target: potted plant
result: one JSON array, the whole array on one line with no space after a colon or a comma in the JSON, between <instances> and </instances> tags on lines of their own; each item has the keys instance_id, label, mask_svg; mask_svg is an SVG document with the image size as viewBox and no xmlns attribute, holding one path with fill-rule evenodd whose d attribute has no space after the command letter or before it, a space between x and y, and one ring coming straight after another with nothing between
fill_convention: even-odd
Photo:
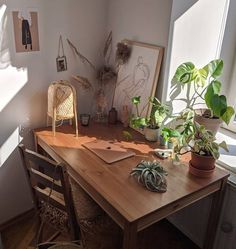
<instances>
[{"instance_id":1,"label":"potted plant","mask_svg":"<svg viewBox=\"0 0 236 249\"><path fill-rule=\"evenodd\" d=\"M187 62L180 65L177 69L174 76L172 81L175 83L188 84L192 84L194 88L194 93L191 99L189 107L193 109L193 108L197 103L198 99L202 99L206 105L208 109L199 109L195 110L195 121L205 126L209 130L210 130L215 134L219 128L222 122L224 122L228 125L231 119L235 112L233 107L228 106L226 96L220 94L221 88L221 83L218 78L221 76L223 68L223 60L219 59L210 62L202 68L196 68L192 62Z\"/></svg>"},{"instance_id":2,"label":"potted plant","mask_svg":"<svg viewBox=\"0 0 236 249\"><path fill-rule=\"evenodd\" d=\"M192 122L192 132L186 133L183 135L181 140L178 140L178 144L175 148L175 152L180 155L182 155L188 152L191 152L191 159L189 163L189 169L191 173L197 176L203 177L207 177L211 175L214 170L215 166L215 161L219 158L220 154L219 153L219 149L222 148L227 151L228 151L227 145L224 141L220 143L216 142L216 139L212 132L208 130L203 126L196 122ZM186 150L183 152L182 150Z\"/></svg>"},{"instance_id":3,"label":"potted plant","mask_svg":"<svg viewBox=\"0 0 236 249\"><path fill-rule=\"evenodd\" d=\"M161 145L165 145L167 142L168 149L172 149L173 148L174 140L180 136L179 130L178 132L177 130L170 128L164 127L161 132L162 139L164 140L164 144Z\"/></svg>"},{"instance_id":4,"label":"potted plant","mask_svg":"<svg viewBox=\"0 0 236 249\"><path fill-rule=\"evenodd\" d=\"M140 112L139 107L141 101L141 97L140 96L136 96L132 98L132 104L135 106L136 114L131 117L131 121L130 122L132 127L136 128L140 128L144 129L144 133L145 137L148 141L157 141L158 139L159 134L159 129L162 123L169 113L169 110L167 106L163 104L155 97L150 97L148 101L144 107ZM151 108L151 112L149 118L147 115L143 117L143 113L149 104Z\"/></svg>"}]
</instances>

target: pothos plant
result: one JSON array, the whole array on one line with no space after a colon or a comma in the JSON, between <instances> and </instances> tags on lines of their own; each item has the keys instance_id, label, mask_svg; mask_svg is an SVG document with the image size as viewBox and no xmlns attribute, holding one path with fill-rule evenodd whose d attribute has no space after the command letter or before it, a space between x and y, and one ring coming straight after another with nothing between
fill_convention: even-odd
<instances>
[{"instance_id":1,"label":"pothos plant","mask_svg":"<svg viewBox=\"0 0 236 249\"><path fill-rule=\"evenodd\" d=\"M172 142L170 141L174 138L178 138L180 136L180 132L177 130L172 128L164 127L161 132L161 134L163 137L164 141Z\"/></svg>"},{"instance_id":2,"label":"pothos plant","mask_svg":"<svg viewBox=\"0 0 236 249\"><path fill-rule=\"evenodd\" d=\"M167 105L163 104L155 97L149 97L148 101L141 110L140 110L139 106L141 102L141 96L136 96L131 99L132 103L135 107L136 113L136 115L132 115L131 120L131 124L133 128L147 127L153 129L158 129L161 125L162 123L169 113L169 109ZM150 105L151 111L150 116L143 116L144 110L145 112L148 105Z\"/></svg>"},{"instance_id":3,"label":"pothos plant","mask_svg":"<svg viewBox=\"0 0 236 249\"><path fill-rule=\"evenodd\" d=\"M219 150L221 148L222 148L227 151L228 151L227 145L225 141L219 143L217 142L215 137L211 131L205 129L205 127L193 121L191 112L186 113L186 112L182 114L182 118L184 119L185 117L185 121L180 125L176 127L181 130L180 133L180 137L178 138L178 142L175 147L174 150L177 156L176 158L178 161L178 155L182 155L191 151L192 152L202 156L210 156L214 158L214 159L218 159L220 155Z\"/></svg>"},{"instance_id":4,"label":"pothos plant","mask_svg":"<svg viewBox=\"0 0 236 249\"><path fill-rule=\"evenodd\" d=\"M223 69L223 60L218 59L210 62L202 68L198 68L191 62L187 62L182 64L178 67L172 80L172 81L176 83L180 83L184 85L187 84L192 84L194 87L194 92L190 106L193 108L199 98L203 100L209 109L211 113L210 118L219 118L223 121L228 125L231 119L235 112L233 106L228 106L226 96L221 94L221 83L218 78L221 76Z\"/></svg>"}]
</instances>

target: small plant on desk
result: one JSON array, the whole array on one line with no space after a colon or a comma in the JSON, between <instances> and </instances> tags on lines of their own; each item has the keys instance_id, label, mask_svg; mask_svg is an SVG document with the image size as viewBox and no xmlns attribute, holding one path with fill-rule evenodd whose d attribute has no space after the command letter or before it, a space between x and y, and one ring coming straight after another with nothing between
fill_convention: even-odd
<instances>
[{"instance_id":1,"label":"small plant on desk","mask_svg":"<svg viewBox=\"0 0 236 249\"><path fill-rule=\"evenodd\" d=\"M159 129L162 124L164 120L169 114L170 113L169 109L167 105L163 104L155 97L149 97L149 98L148 102L144 105L141 111L139 109L141 102L141 98L140 96L136 96L132 98L132 103L134 106L136 110L136 114L132 115L130 123L133 128L140 129L144 128L144 132L145 138L149 141L157 141L158 139L159 134ZM148 106L152 109L151 110L149 117L147 114L148 114L147 110ZM146 110L146 116L143 115Z\"/></svg>"},{"instance_id":2,"label":"small plant on desk","mask_svg":"<svg viewBox=\"0 0 236 249\"><path fill-rule=\"evenodd\" d=\"M184 135L182 139L177 142L179 142L174 149L177 154L182 155L186 153L191 152L191 160L189 163L189 167L190 173L194 174L194 175L202 177L206 177L211 176L214 170L216 160L220 157L219 149L221 148L228 152L227 146L225 141L218 143L215 137L212 132L208 130L203 126L195 122L192 125L192 131Z\"/></svg>"},{"instance_id":3,"label":"small plant on desk","mask_svg":"<svg viewBox=\"0 0 236 249\"><path fill-rule=\"evenodd\" d=\"M168 174L167 173L160 164L160 163L154 160L155 161L146 161L142 160L132 171L130 174L133 176L137 177L138 182L143 185L149 190L155 192L166 192L167 188L167 182L164 176Z\"/></svg>"}]
</instances>

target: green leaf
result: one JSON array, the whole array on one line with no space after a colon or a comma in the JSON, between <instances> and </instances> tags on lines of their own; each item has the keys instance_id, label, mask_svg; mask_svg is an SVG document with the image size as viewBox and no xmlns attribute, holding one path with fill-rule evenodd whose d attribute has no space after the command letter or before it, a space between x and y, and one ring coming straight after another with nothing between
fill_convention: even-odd
<instances>
[{"instance_id":1,"label":"green leaf","mask_svg":"<svg viewBox=\"0 0 236 249\"><path fill-rule=\"evenodd\" d=\"M173 78L173 81L176 81L182 83L188 83L192 81L193 79L193 74L195 67L195 65L194 64L190 62L186 62L186 63L181 64L177 69Z\"/></svg>"},{"instance_id":2,"label":"green leaf","mask_svg":"<svg viewBox=\"0 0 236 249\"><path fill-rule=\"evenodd\" d=\"M136 96L131 99L133 104L136 105L140 104L141 100L141 96Z\"/></svg>"},{"instance_id":3,"label":"green leaf","mask_svg":"<svg viewBox=\"0 0 236 249\"><path fill-rule=\"evenodd\" d=\"M170 134L168 135L171 137L179 137L180 135L180 133L179 132L175 130L171 130Z\"/></svg>"},{"instance_id":4,"label":"green leaf","mask_svg":"<svg viewBox=\"0 0 236 249\"><path fill-rule=\"evenodd\" d=\"M200 87L204 87L206 84L207 75L208 75L207 71L204 69L198 69L200 70L195 70L194 75L194 80L195 84L199 86Z\"/></svg>"},{"instance_id":5,"label":"green leaf","mask_svg":"<svg viewBox=\"0 0 236 249\"><path fill-rule=\"evenodd\" d=\"M219 147L223 148L225 151L229 152L227 145L225 141L222 141L219 145Z\"/></svg>"},{"instance_id":6,"label":"green leaf","mask_svg":"<svg viewBox=\"0 0 236 249\"><path fill-rule=\"evenodd\" d=\"M206 67L208 67L208 71L211 77L215 78L215 79L219 77L222 73L223 67L223 60L219 59L215 60L214 60L209 63Z\"/></svg>"},{"instance_id":7,"label":"green leaf","mask_svg":"<svg viewBox=\"0 0 236 249\"><path fill-rule=\"evenodd\" d=\"M124 138L128 141L132 139L132 134L129 132L124 130L123 133Z\"/></svg>"},{"instance_id":8,"label":"green leaf","mask_svg":"<svg viewBox=\"0 0 236 249\"><path fill-rule=\"evenodd\" d=\"M226 109L226 110L220 118L228 125L229 124L232 117L235 113L234 108L230 106L229 105Z\"/></svg>"},{"instance_id":9,"label":"green leaf","mask_svg":"<svg viewBox=\"0 0 236 249\"><path fill-rule=\"evenodd\" d=\"M215 94L219 94L221 87L221 83L219 81L215 80L216 81L213 81L208 85L206 93L204 97L206 104L208 108L213 109L212 102L213 97Z\"/></svg>"},{"instance_id":10,"label":"green leaf","mask_svg":"<svg viewBox=\"0 0 236 249\"><path fill-rule=\"evenodd\" d=\"M221 89L221 82L217 80L215 80L211 82L212 87L214 92L214 94L219 94Z\"/></svg>"},{"instance_id":11,"label":"green leaf","mask_svg":"<svg viewBox=\"0 0 236 249\"><path fill-rule=\"evenodd\" d=\"M214 115L218 117L221 117L225 112L227 108L227 106L226 97L224 95L220 95L220 96L216 94L214 95L213 95L211 103L211 108L213 112Z\"/></svg>"}]
</instances>

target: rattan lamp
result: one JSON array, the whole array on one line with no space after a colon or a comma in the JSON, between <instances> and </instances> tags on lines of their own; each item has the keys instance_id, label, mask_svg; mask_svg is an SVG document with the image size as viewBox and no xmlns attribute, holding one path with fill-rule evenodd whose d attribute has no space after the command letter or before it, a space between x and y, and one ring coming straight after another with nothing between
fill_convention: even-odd
<instances>
[{"instance_id":1,"label":"rattan lamp","mask_svg":"<svg viewBox=\"0 0 236 249\"><path fill-rule=\"evenodd\" d=\"M70 124L72 124L72 119L76 120L75 121L76 132L76 136L78 136L78 121L77 116L76 91L74 87L67 81L61 81L56 81L50 84L49 88L48 89L48 105L47 120L47 124L49 124L49 116L52 120L52 128L53 134L55 137L56 131L56 121L70 120Z\"/></svg>"}]
</instances>

